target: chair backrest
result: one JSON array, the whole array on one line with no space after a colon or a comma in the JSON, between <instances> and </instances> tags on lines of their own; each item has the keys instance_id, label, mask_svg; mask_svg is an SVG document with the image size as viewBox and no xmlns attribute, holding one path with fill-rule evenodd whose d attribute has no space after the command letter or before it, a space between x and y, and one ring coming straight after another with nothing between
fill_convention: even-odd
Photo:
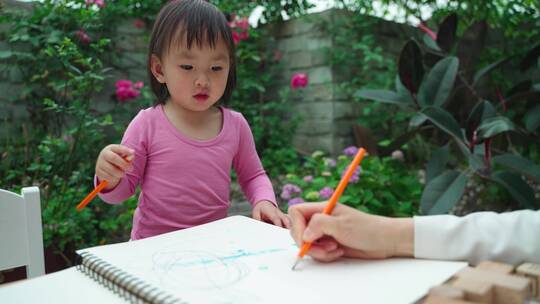
<instances>
[{"instance_id":1,"label":"chair backrest","mask_svg":"<svg viewBox=\"0 0 540 304\"><path fill-rule=\"evenodd\" d=\"M41 213L39 189L35 187L22 188L22 195L0 189L0 270L8 269L22 266L26 266L27 279L45 274Z\"/></svg>"}]
</instances>

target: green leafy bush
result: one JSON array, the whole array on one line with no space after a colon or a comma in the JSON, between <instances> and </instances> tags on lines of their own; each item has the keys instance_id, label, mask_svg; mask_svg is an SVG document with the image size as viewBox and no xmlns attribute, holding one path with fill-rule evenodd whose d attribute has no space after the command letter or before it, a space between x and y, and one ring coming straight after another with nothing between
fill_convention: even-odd
<instances>
[{"instance_id":1,"label":"green leafy bush","mask_svg":"<svg viewBox=\"0 0 540 304\"><path fill-rule=\"evenodd\" d=\"M459 40L457 36L457 14L452 14L441 22L437 35L424 25L419 26L426 32L423 48L414 40L409 40L402 49L399 60L399 69L394 91L382 90L361 90L356 93L358 97L397 105L405 111L415 113L410 122L410 130L395 140L399 145L419 133L434 147L443 146L433 150L432 156L427 165L427 184L422 195L421 208L423 213L432 214L448 212L462 197L468 180L494 183L505 188L521 208L539 208L539 204L529 180L540 183L540 165L518 154L519 150L526 151L530 142L540 143L538 135L540 124L539 106L535 103L540 95L540 85L534 76L539 69L540 44L525 51L518 50L509 57L503 58L474 71L487 35L487 22L479 21L471 24ZM504 73L513 77L503 82L491 76L493 71L504 66ZM425 72L425 66L431 67L429 72Z\"/></svg>"},{"instance_id":2,"label":"green leafy bush","mask_svg":"<svg viewBox=\"0 0 540 304\"><path fill-rule=\"evenodd\" d=\"M400 159L389 157L380 158L367 155L363 160L360 166L353 175L339 202L369 213L390 216L410 216L416 214L422 186L416 171L410 171ZM351 162L356 150L356 147L349 147L336 159L325 157L324 153L319 151L304 159L304 163L293 171L288 173L282 182L280 197L285 205L293 205L298 203L328 200L340 181L342 175Z\"/></svg>"}]
</instances>

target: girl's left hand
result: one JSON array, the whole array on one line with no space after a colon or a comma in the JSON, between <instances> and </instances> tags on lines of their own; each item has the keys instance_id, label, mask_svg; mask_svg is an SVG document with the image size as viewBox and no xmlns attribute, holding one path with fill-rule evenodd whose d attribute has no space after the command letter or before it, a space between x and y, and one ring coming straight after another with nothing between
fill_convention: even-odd
<instances>
[{"instance_id":1,"label":"girl's left hand","mask_svg":"<svg viewBox=\"0 0 540 304\"><path fill-rule=\"evenodd\" d=\"M271 223L277 226L282 227L289 229L290 227L290 222L289 217L278 209L273 203L269 201L263 200L264 201L257 202L252 212L252 216L254 219L266 222Z\"/></svg>"}]
</instances>

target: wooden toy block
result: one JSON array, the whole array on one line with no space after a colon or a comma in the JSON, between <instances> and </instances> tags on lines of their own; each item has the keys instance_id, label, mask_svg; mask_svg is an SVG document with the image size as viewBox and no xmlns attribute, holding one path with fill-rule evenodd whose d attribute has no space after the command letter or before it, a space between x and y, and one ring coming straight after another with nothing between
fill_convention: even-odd
<instances>
[{"instance_id":1,"label":"wooden toy block","mask_svg":"<svg viewBox=\"0 0 540 304\"><path fill-rule=\"evenodd\" d=\"M540 265L531 263L524 263L517 267L516 272L517 275L526 277L526 278L530 279L531 283L531 296L537 299L540 299Z\"/></svg>"},{"instance_id":2,"label":"wooden toy block","mask_svg":"<svg viewBox=\"0 0 540 304\"><path fill-rule=\"evenodd\" d=\"M490 261L483 261L474 268L479 269L480 269L488 271L491 271L499 273L510 274L514 271L514 266L509 264L502 263Z\"/></svg>"},{"instance_id":3,"label":"wooden toy block","mask_svg":"<svg viewBox=\"0 0 540 304\"><path fill-rule=\"evenodd\" d=\"M459 299L455 299L447 298L443 296L433 295L428 295L424 301L423 300L422 304L481 304L478 302L473 302Z\"/></svg>"},{"instance_id":4,"label":"wooden toy block","mask_svg":"<svg viewBox=\"0 0 540 304\"><path fill-rule=\"evenodd\" d=\"M494 289L492 283L481 280L475 278L463 277L458 277L452 284L453 287L460 289L464 291L466 300L474 301L480 303L494 303Z\"/></svg>"},{"instance_id":5,"label":"wooden toy block","mask_svg":"<svg viewBox=\"0 0 540 304\"><path fill-rule=\"evenodd\" d=\"M492 290L493 303L498 304L522 304L526 298L530 295L530 280L523 277L479 269L467 267L456 274L458 280L452 285L460 288L464 288L466 295L466 299L469 299L469 295L473 295L471 292L475 290L471 288L475 284L483 283L488 285ZM484 291L479 287L484 287L481 285L477 287L478 291ZM477 296L483 295L480 292Z\"/></svg>"},{"instance_id":6,"label":"wooden toy block","mask_svg":"<svg viewBox=\"0 0 540 304\"><path fill-rule=\"evenodd\" d=\"M465 299L465 292L462 290L448 284L444 284L444 285L435 286L430 289L428 295L436 296L445 298L458 300L461 299Z\"/></svg>"}]
</instances>

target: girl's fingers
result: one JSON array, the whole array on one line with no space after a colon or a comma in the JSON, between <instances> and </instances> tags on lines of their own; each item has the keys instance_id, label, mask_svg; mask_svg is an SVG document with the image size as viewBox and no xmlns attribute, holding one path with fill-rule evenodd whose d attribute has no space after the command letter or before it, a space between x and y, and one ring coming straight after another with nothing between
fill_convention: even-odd
<instances>
[{"instance_id":1,"label":"girl's fingers","mask_svg":"<svg viewBox=\"0 0 540 304\"><path fill-rule=\"evenodd\" d=\"M101 169L111 176L115 178L113 179L121 179L124 175L124 171L121 170L117 167L109 163L104 163Z\"/></svg>"},{"instance_id":2,"label":"girl's fingers","mask_svg":"<svg viewBox=\"0 0 540 304\"><path fill-rule=\"evenodd\" d=\"M112 151L107 151L104 155L104 159L111 164L119 168L123 171L126 171L131 166L130 162L127 161L119 155L115 153Z\"/></svg>"},{"instance_id":3,"label":"girl's fingers","mask_svg":"<svg viewBox=\"0 0 540 304\"><path fill-rule=\"evenodd\" d=\"M261 212L259 208L254 208L252 214L253 219L261 221L262 220L261 217Z\"/></svg>"},{"instance_id":4,"label":"girl's fingers","mask_svg":"<svg viewBox=\"0 0 540 304\"><path fill-rule=\"evenodd\" d=\"M280 214L280 215L283 225L282 227L289 229L290 229L291 225L290 220L288 216L289 215L284 214Z\"/></svg>"},{"instance_id":5,"label":"girl's fingers","mask_svg":"<svg viewBox=\"0 0 540 304\"><path fill-rule=\"evenodd\" d=\"M122 145L109 145L109 149L116 154L126 158L127 158L129 162L131 159L129 158L133 158L135 153L136 152L132 149Z\"/></svg>"}]
</instances>

